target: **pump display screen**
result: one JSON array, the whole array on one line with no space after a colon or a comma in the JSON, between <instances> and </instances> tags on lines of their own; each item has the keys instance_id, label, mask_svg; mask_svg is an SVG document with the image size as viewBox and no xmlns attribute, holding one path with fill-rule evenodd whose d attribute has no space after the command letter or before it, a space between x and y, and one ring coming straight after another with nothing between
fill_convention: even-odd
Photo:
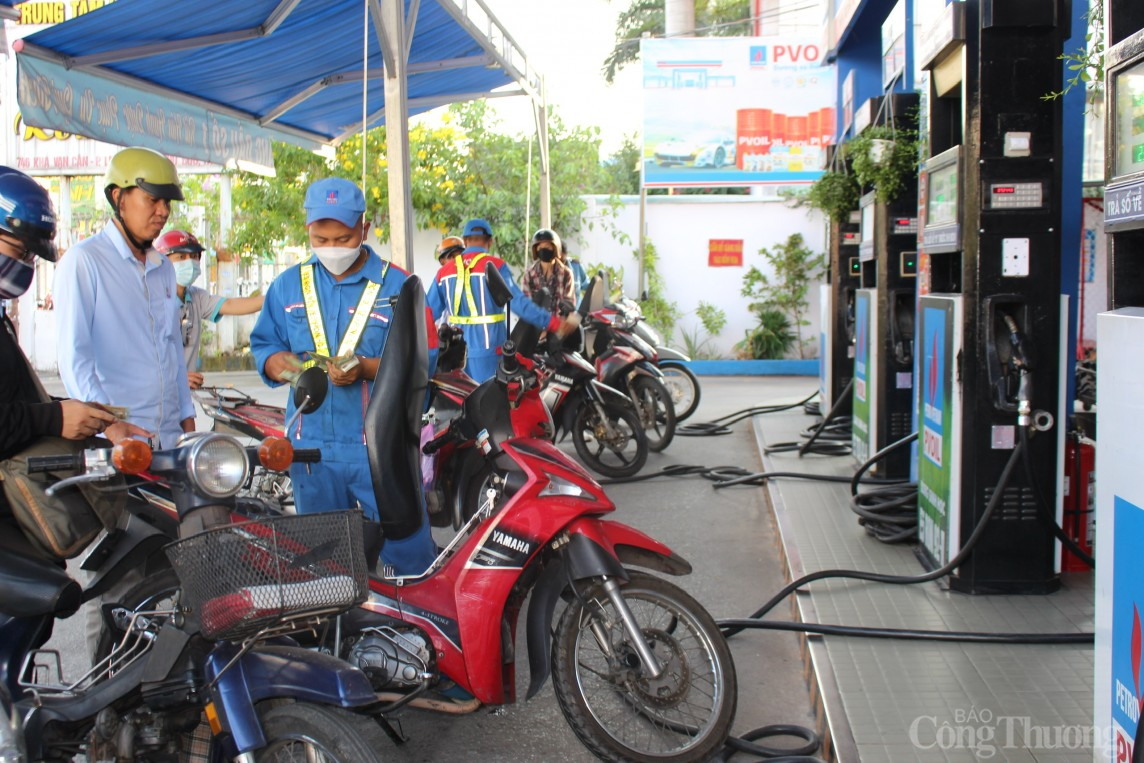
<instances>
[{"instance_id":1,"label":"pump display screen","mask_svg":"<svg viewBox=\"0 0 1144 763\"><path fill-rule=\"evenodd\" d=\"M958 179L958 163L954 162L946 166L930 170L928 174L928 192L926 210L926 227L934 227L958 223L959 184Z\"/></svg>"},{"instance_id":2,"label":"pump display screen","mask_svg":"<svg viewBox=\"0 0 1144 763\"><path fill-rule=\"evenodd\" d=\"M1114 176L1119 177L1144 171L1144 62L1140 62L1116 74L1114 82L1115 108L1112 136L1115 148Z\"/></svg>"},{"instance_id":3,"label":"pump display screen","mask_svg":"<svg viewBox=\"0 0 1144 763\"><path fill-rule=\"evenodd\" d=\"M874 204L867 204L861 208L861 222L860 226L861 238L862 242L872 241L874 237L875 213L875 208Z\"/></svg>"}]
</instances>

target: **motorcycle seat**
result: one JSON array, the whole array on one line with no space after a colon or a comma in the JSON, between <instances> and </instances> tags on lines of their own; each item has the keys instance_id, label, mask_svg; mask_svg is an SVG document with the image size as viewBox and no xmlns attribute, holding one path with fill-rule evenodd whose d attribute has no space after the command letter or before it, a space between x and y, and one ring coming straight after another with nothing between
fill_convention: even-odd
<instances>
[{"instance_id":1,"label":"motorcycle seat","mask_svg":"<svg viewBox=\"0 0 1144 763\"><path fill-rule=\"evenodd\" d=\"M79 607L82 601L82 587L68 575L62 564L33 554L21 546L22 536L17 529L0 535L0 612L15 618L36 617L51 614L62 618L73 614Z\"/></svg>"}]
</instances>

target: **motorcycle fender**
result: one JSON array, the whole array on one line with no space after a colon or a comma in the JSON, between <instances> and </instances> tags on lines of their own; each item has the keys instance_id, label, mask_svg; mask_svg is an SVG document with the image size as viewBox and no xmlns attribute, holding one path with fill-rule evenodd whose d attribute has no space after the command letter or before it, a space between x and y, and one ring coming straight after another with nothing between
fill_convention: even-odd
<instances>
[{"instance_id":1,"label":"motorcycle fender","mask_svg":"<svg viewBox=\"0 0 1144 763\"><path fill-rule=\"evenodd\" d=\"M377 698L364 673L344 661L328 655L292 646L266 645L239 655L239 646L224 641L207 657L206 678L208 682L218 679L211 691L213 702L225 729L230 732L237 754L243 754L266 746L266 739L255 709L257 703L267 699L288 698L304 702L349 708L360 707L375 703Z\"/></svg>"},{"instance_id":2,"label":"motorcycle fender","mask_svg":"<svg viewBox=\"0 0 1144 763\"><path fill-rule=\"evenodd\" d=\"M692 572L689 563L649 536L619 523L592 521L590 531L587 524L571 528L567 543L561 546L559 555L546 565L532 590L527 619L526 637L530 668L530 683L525 699L531 699L547 681L551 667L551 626L556 606L569 582L607 575L628 580L623 564L631 564L675 575L683 575ZM583 534L587 529L595 538Z\"/></svg>"},{"instance_id":3,"label":"motorcycle fender","mask_svg":"<svg viewBox=\"0 0 1144 763\"><path fill-rule=\"evenodd\" d=\"M664 376L663 372L656 365L649 361L645 360L636 363L633 369L634 374L647 376L662 380Z\"/></svg>"},{"instance_id":4,"label":"motorcycle fender","mask_svg":"<svg viewBox=\"0 0 1144 763\"><path fill-rule=\"evenodd\" d=\"M610 402L621 406L630 408L634 410L634 405L630 399L623 393L610 386L603 384L596 380L590 380L591 384L601 398L605 403Z\"/></svg>"},{"instance_id":5,"label":"motorcycle fender","mask_svg":"<svg viewBox=\"0 0 1144 763\"><path fill-rule=\"evenodd\" d=\"M679 351L669 347L661 346L657 346L656 350L660 360L661 364L665 361L670 361L691 362L691 358L687 355Z\"/></svg>"},{"instance_id":6,"label":"motorcycle fender","mask_svg":"<svg viewBox=\"0 0 1144 763\"><path fill-rule=\"evenodd\" d=\"M126 521L108 533L84 560L81 568L94 572L93 579L82 595L85 602L99 597L120 580L127 571L140 567L172 539L150 524L129 513L125 513Z\"/></svg>"}]
</instances>

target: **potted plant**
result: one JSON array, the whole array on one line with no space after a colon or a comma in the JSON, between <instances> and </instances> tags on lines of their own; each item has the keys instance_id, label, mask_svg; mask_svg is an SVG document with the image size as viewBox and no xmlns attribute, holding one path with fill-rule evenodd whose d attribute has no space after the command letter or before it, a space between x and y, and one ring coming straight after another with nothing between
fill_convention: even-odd
<instances>
[{"instance_id":1,"label":"potted plant","mask_svg":"<svg viewBox=\"0 0 1144 763\"><path fill-rule=\"evenodd\" d=\"M897 198L907 186L908 180L916 176L918 161L918 144L916 131L892 126L871 126L845 144L846 157L850 162L858 183L863 187L872 186L880 202L887 203Z\"/></svg>"},{"instance_id":2,"label":"potted plant","mask_svg":"<svg viewBox=\"0 0 1144 763\"><path fill-rule=\"evenodd\" d=\"M835 222L845 223L851 211L858 208L861 191L859 183L855 176L846 171L828 170L811 186L805 198L808 205L820 210Z\"/></svg>"}]
</instances>

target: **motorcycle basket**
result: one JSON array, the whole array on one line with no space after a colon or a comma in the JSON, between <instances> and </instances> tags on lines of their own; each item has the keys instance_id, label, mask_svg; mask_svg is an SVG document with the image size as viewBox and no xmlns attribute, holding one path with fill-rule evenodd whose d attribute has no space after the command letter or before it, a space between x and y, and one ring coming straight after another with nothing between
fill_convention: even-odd
<instances>
[{"instance_id":1,"label":"motorcycle basket","mask_svg":"<svg viewBox=\"0 0 1144 763\"><path fill-rule=\"evenodd\" d=\"M182 602L198 614L202 635L213 640L239 640L273 625L319 613L330 614L343 611L365 600L368 592L368 580L362 536L362 511L351 510L313 514L267 517L208 530L168 545L165 549L183 588Z\"/></svg>"}]
</instances>

